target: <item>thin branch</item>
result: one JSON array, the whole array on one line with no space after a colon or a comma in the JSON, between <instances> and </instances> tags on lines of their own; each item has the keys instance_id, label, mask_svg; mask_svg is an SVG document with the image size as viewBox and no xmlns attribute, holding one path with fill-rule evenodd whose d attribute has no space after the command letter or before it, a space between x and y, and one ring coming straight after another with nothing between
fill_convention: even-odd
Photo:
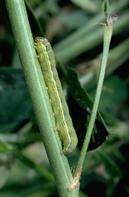
<instances>
[{"instance_id":1,"label":"thin branch","mask_svg":"<svg viewBox=\"0 0 129 197\"><path fill-rule=\"evenodd\" d=\"M103 47L103 51L102 62L101 64L99 78L96 93L95 99L89 122L87 129L86 135L84 141L81 152L77 167L75 173L75 180L78 176L78 179L80 179L80 177L82 170L84 162L87 152L89 143L91 138L94 125L96 117L99 104L101 94L102 90L105 73L107 62L108 55L109 51L109 49L112 33L112 18L108 16L106 24L104 26L104 34Z\"/></svg>"}]
</instances>

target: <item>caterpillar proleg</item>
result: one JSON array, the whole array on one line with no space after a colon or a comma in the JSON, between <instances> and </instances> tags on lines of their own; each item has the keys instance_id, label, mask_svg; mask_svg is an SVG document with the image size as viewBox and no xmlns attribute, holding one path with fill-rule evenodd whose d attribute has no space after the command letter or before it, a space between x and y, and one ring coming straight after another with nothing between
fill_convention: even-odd
<instances>
[{"instance_id":1,"label":"caterpillar proleg","mask_svg":"<svg viewBox=\"0 0 129 197\"><path fill-rule=\"evenodd\" d=\"M64 153L68 153L72 152L75 148L77 144L78 140L72 122L66 102L58 75L56 68L56 64L54 54L50 44L46 38L38 37L36 37L35 42L35 47L37 52L38 58L40 64L44 79L46 85L49 98L51 103L52 109L54 115L56 128L63 146L63 151Z\"/></svg>"}]
</instances>

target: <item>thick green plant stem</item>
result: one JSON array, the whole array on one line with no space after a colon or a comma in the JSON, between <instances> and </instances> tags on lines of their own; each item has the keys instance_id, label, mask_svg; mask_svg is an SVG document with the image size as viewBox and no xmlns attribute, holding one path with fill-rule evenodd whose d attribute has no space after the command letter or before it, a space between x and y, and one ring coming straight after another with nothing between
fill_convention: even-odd
<instances>
[{"instance_id":1,"label":"thick green plant stem","mask_svg":"<svg viewBox=\"0 0 129 197\"><path fill-rule=\"evenodd\" d=\"M94 125L96 117L99 104L101 94L102 90L103 84L105 73L107 62L108 55L109 51L110 42L112 34L112 21L110 21L110 17L108 20L107 18L107 22L104 26L104 32L103 51L102 62L101 64L99 78L97 87L96 94L94 102L93 107L90 118L86 133L86 134L82 148L81 153L77 167L75 174L75 177L80 175L83 167L84 162L88 148L88 147L91 137Z\"/></svg>"},{"instance_id":2,"label":"thick green plant stem","mask_svg":"<svg viewBox=\"0 0 129 197\"><path fill-rule=\"evenodd\" d=\"M33 106L37 120L39 128L43 137L43 141L45 146L48 157L54 173L58 190L61 197L78 197L78 190L68 191L68 187L72 180L73 179L68 162L66 158L62 153L61 144L59 143L59 139L53 127L53 122L51 118L50 111L50 104L41 70L37 58L35 50L32 36L24 2L24 0L6 0L7 8L9 15L10 20L14 34L17 46L22 64L24 73L28 88L32 101Z\"/></svg>"}]
</instances>

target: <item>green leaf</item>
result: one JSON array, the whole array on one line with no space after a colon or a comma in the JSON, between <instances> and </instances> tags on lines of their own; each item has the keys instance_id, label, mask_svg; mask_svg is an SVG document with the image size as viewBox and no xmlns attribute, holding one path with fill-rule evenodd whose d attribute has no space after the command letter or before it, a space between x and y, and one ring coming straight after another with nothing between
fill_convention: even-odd
<instances>
[{"instance_id":1,"label":"green leaf","mask_svg":"<svg viewBox=\"0 0 129 197\"><path fill-rule=\"evenodd\" d=\"M81 86L76 73L74 70L70 69L68 69L68 75L69 95L72 96L72 100L73 101L69 102L74 111L71 110L71 115L72 115L77 119L73 121L74 123L75 128L77 131L78 135L80 135L80 139L84 139L85 134L86 130L86 122L88 121L92 107L93 103L90 97L86 91ZM102 144L106 138L107 134L108 136L108 131L107 126L100 112L98 112L97 115L97 119L95 125L94 130L91 141L90 146L91 149L95 148ZM76 110L75 106L76 108L77 106L77 112ZM71 99L70 97L69 101ZM81 141L82 143L82 140Z\"/></svg>"},{"instance_id":2,"label":"green leaf","mask_svg":"<svg viewBox=\"0 0 129 197\"><path fill-rule=\"evenodd\" d=\"M24 121L32 116L32 108L29 96L26 88L24 79L22 71L20 70L15 69L11 68L6 68L6 67L0 69L0 115L0 132L9 132L16 128L22 121Z\"/></svg>"},{"instance_id":3,"label":"green leaf","mask_svg":"<svg viewBox=\"0 0 129 197\"><path fill-rule=\"evenodd\" d=\"M14 148L12 146L8 144L1 141L0 142L0 153L5 153L10 151Z\"/></svg>"},{"instance_id":4,"label":"green leaf","mask_svg":"<svg viewBox=\"0 0 129 197\"><path fill-rule=\"evenodd\" d=\"M112 112L112 113L116 111L118 108L119 110L120 105L128 98L128 89L125 81L123 80L119 77L114 75L115 76L111 76L105 80L103 88L103 90L100 102L100 107L99 107L102 112ZM95 94L95 91L94 92Z\"/></svg>"}]
</instances>

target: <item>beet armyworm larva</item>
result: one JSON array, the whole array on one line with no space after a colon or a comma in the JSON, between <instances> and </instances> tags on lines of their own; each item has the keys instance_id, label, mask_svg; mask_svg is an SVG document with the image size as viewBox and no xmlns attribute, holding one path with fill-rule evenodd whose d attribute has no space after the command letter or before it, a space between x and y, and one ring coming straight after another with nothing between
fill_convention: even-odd
<instances>
[{"instance_id":1,"label":"beet armyworm larva","mask_svg":"<svg viewBox=\"0 0 129 197\"><path fill-rule=\"evenodd\" d=\"M63 146L63 152L67 154L68 153L72 152L76 147L78 141L75 130L74 129L67 105L63 92L61 85L56 68L56 64L54 54L52 48L50 44L46 38L39 37L35 37L35 47L37 52L38 58L41 68L44 79L47 89L48 94L52 108L52 109L54 116L56 128Z\"/></svg>"}]
</instances>

